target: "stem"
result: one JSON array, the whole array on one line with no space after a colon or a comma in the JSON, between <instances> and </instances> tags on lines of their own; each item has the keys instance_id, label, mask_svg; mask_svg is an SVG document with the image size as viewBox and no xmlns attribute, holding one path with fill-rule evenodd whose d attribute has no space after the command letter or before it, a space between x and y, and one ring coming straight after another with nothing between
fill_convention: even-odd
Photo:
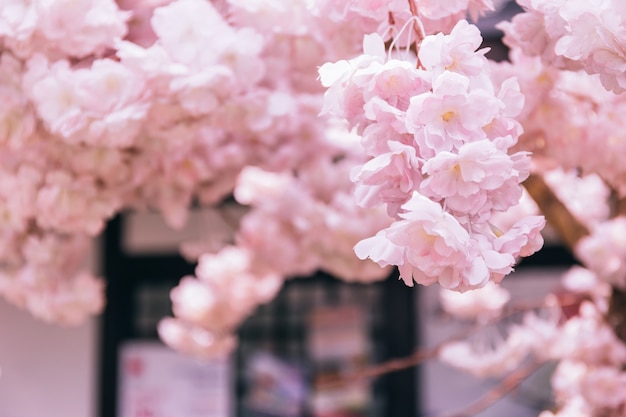
<instances>
[{"instance_id":1,"label":"stem","mask_svg":"<svg viewBox=\"0 0 626 417\"><path fill-rule=\"evenodd\" d=\"M417 5L414 0L408 0L409 6L410 11L413 16L418 17L418 12Z\"/></svg>"},{"instance_id":2,"label":"stem","mask_svg":"<svg viewBox=\"0 0 626 417\"><path fill-rule=\"evenodd\" d=\"M489 407L518 387L525 380L542 366L542 362L534 361L517 369L501 380L499 384L490 390L482 397L473 403L458 411L448 414L439 415L438 417L472 417Z\"/></svg>"},{"instance_id":3,"label":"stem","mask_svg":"<svg viewBox=\"0 0 626 417\"><path fill-rule=\"evenodd\" d=\"M626 215L626 197L621 197L616 190L612 190L610 198L612 212L612 216L621 216Z\"/></svg>"},{"instance_id":4,"label":"stem","mask_svg":"<svg viewBox=\"0 0 626 417\"><path fill-rule=\"evenodd\" d=\"M557 303L552 305L544 300L536 302L522 302L512 305L497 318L477 323L461 333L442 342L429 349L415 351L414 353L406 357L394 359L324 381L320 385L321 389L338 387L352 384L367 379L378 377L383 375L415 366L428 360L436 358L444 347L451 342L463 340L470 336L479 329L496 323L504 319L523 312L545 307L558 306L565 308L579 305L581 301L577 295L562 294L558 299L553 299L552 302Z\"/></svg>"},{"instance_id":5,"label":"stem","mask_svg":"<svg viewBox=\"0 0 626 417\"><path fill-rule=\"evenodd\" d=\"M626 291L616 287L612 287L612 291L609 303L609 309L607 315L607 319L609 324L613 329L617 337L622 341L626 343Z\"/></svg>"},{"instance_id":6,"label":"stem","mask_svg":"<svg viewBox=\"0 0 626 417\"><path fill-rule=\"evenodd\" d=\"M347 374L325 381L320 384L320 389L327 389L350 385L357 382L377 377L397 371L410 368L430 359L436 358L439 354L440 350L450 341L441 343L430 349L426 350L418 350L406 357L394 359Z\"/></svg>"},{"instance_id":7,"label":"stem","mask_svg":"<svg viewBox=\"0 0 626 417\"><path fill-rule=\"evenodd\" d=\"M423 68L419 57L419 47L422 41L426 35L423 29L423 26L419 20L418 9L415 0L408 0L410 12L415 19L413 23L413 28L416 34L415 51L417 60L416 65L417 69Z\"/></svg>"}]
</instances>

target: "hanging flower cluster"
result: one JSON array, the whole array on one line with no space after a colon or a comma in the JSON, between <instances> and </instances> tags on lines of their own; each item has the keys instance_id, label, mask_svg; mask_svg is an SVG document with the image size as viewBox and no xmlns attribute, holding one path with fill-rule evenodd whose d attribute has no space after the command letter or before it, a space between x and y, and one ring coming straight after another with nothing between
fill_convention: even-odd
<instances>
[{"instance_id":1,"label":"hanging flower cluster","mask_svg":"<svg viewBox=\"0 0 626 417\"><path fill-rule=\"evenodd\" d=\"M446 288L462 291L483 286L490 281L498 282L511 271L517 257L530 255L542 246L540 231L544 224L543 217L526 217L506 231L497 230L489 221L494 213L505 211L519 202L521 195L520 183L529 175L530 157L526 152L508 153L522 131L514 117L520 112L524 100L513 77L495 86L489 77L484 50L477 50L482 40L477 28L462 19L447 36L441 33L423 38L413 60L390 57L380 36L370 35L364 39L364 54L352 60L326 64L320 68L321 82L327 86L325 112L344 119L361 134L364 148L372 158L353 173L358 203L366 208L385 205L390 216L397 219L392 225L358 244L355 249L360 258L368 257L382 265L397 265L407 285L438 282Z\"/></svg>"},{"instance_id":2,"label":"hanging flower cluster","mask_svg":"<svg viewBox=\"0 0 626 417\"><path fill-rule=\"evenodd\" d=\"M389 224L389 219L384 211L363 209L353 204L353 186L349 179L349 170L362 159L344 153L336 162L318 161L294 172L273 173L254 167L248 167L241 173L234 194L238 202L249 206L249 210L242 219L235 237L236 246L227 246L214 253L201 255L196 272L197 279L186 276L172 292L173 311L176 317L163 320L158 330L164 341L179 350L203 357L208 357L228 353L234 346L236 329L259 305L268 302L275 296L286 278L309 276L321 269L345 280L368 283L386 278L390 271L373 263L359 260L353 253L353 247L359 240Z\"/></svg>"}]
</instances>

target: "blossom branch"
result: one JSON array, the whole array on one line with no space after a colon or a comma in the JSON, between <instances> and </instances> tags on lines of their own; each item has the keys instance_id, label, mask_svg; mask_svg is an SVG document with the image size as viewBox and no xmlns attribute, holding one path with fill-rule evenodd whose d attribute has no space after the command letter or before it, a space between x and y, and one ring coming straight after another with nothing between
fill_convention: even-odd
<instances>
[{"instance_id":1,"label":"blossom branch","mask_svg":"<svg viewBox=\"0 0 626 417\"><path fill-rule=\"evenodd\" d=\"M620 197L616 190L612 190L611 197L610 201L612 202L612 212L615 217L623 215L626 215L626 197Z\"/></svg>"},{"instance_id":2,"label":"blossom branch","mask_svg":"<svg viewBox=\"0 0 626 417\"><path fill-rule=\"evenodd\" d=\"M450 343L463 340L480 329L498 322L519 313L541 308L558 306L564 308L580 305L581 298L573 294L571 296L565 293L556 298L552 297L548 300L542 300L539 302L521 302L511 306L499 316L491 320L478 323L472 326L465 331L442 342L428 349L421 349L406 357L394 359L327 380L321 383L321 388L325 389L348 385L367 379L372 379L390 373L410 368L431 359L437 358L441 350Z\"/></svg>"},{"instance_id":3,"label":"blossom branch","mask_svg":"<svg viewBox=\"0 0 626 417\"><path fill-rule=\"evenodd\" d=\"M410 368L428 360L436 358L441 350L451 340L447 340L430 349L424 350L418 350L409 356L390 360L374 366L368 367L346 375L339 376L321 383L321 388L326 389L349 385L367 379L371 379L394 372Z\"/></svg>"},{"instance_id":4,"label":"blossom branch","mask_svg":"<svg viewBox=\"0 0 626 417\"><path fill-rule=\"evenodd\" d=\"M502 398L516 389L529 377L540 368L543 362L537 361L533 361L517 369L500 381L500 383L490 390L480 399L458 411L452 413L439 415L438 417L471 417L493 405Z\"/></svg>"},{"instance_id":5,"label":"blossom branch","mask_svg":"<svg viewBox=\"0 0 626 417\"><path fill-rule=\"evenodd\" d=\"M528 192L533 198L548 221L555 229L565 244L572 252L579 240L591 233L578 219L577 220L539 175L531 174L524 184ZM626 291L613 285L606 319L619 339L626 342ZM626 201L622 199L615 199L615 215L619 216L626 212Z\"/></svg>"},{"instance_id":6,"label":"blossom branch","mask_svg":"<svg viewBox=\"0 0 626 417\"><path fill-rule=\"evenodd\" d=\"M586 226L579 221L560 200L539 174L531 174L524 184L525 188L534 200L546 218L548 222L556 231L567 248L573 251L575 246L578 241L590 233Z\"/></svg>"}]
</instances>

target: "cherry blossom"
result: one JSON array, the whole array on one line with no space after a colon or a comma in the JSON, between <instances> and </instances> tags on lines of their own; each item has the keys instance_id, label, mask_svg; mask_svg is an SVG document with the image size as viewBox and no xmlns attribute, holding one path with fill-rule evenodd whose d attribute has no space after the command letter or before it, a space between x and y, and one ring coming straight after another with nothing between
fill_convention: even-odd
<instances>
[{"instance_id":1,"label":"cherry blossom","mask_svg":"<svg viewBox=\"0 0 626 417\"><path fill-rule=\"evenodd\" d=\"M517 204L522 194L520 184L529 175L530 161L527 152L507 153L520 131L511 117L521 110L519 94L510 80L495 86L484 75L487 63L482 51L476 51L481 42L479 31L465 21L460 21L449 34L428 35L421 41L417 67L402 66L397 58L387 57L382 48L382 38L371 35L364 37L363 54L351 60L327 64L320 68L321 81L327 88L324 112L344 119L362 135L365 151L373 157L351 175L356 184L357 203L365 207L386 206L390 216L396 218L395 224L358 244L355 249L360 259L370 258L381 265L397 265L405 282L411 286L413 281L427 285L437 281L446 288L465 290L482 286L491 280L498 282L511 271L516 257L530 255L541 247L542 241L538 233L545 223L538 218L531 218L496 236L486 224L495 212L503 212ZM396 82L383 84L372 81L372 76L391 63L397 70ZM398 83L411 93L410 100L389 100ZM494 135L493 125L509 125L505 138ZM401 135L401 141L382 133L383 130ZM385 93L384 87L393 89Z\"/></svg>"},{"instance_id":2,"label":"cherry blossom","mask_svg":"<svg viewBox=\"0 0 626 417\"><path fill-rule=\"evenodd\" d=\"M490 0L394 0L388 1L270 0L5 0L0 9L0 295L43 320L74 324L103 309L103 281L84 270L88 240L101 233L109 219L126 210L157 210L172 228L184 227L191 206L218 207L231 196L245 209L232 225L233 239L192 247L199 263L194 275L183 277L171 293L174 315L159 324L160 337L173 348L203 358L226 354L236 347L236 329L260 305L271 301L285 280L323 271L346 281L367 283L387 278L395 267L406 286L440 284L444 310L464 320L477 320L484 328L472 337L443 346L440 360L483 377L513 372L527 357L559 362L552 382L558 409L542 413L540 417L623 414L626 349L606 317L616 292L624 289L625 266L623 198L626 194L624 147L626 8L622 0L518 0L524 11L500 26L511 49L510 62L490 62L479 28L471 23L495 7ZM560 306L556 295L507 326L485 325L505 312L508 293L497 286L523 258L541 249L545 219L522 186L527 179L541 177L589 234L578 238L574 252L584 266L567 271L560 291L578 300L576 305Z\"/></svg>"},{"instance_id":3,"label":"cherry blossom","mask_svg":"<svg viewBox=\"0 0 626 417\"><path fill-rule=\"evenodd\" d=\"M458 369L464 370L478 377L483 378L491 376L498 376L516 369L528 355L529 349L528 341L524 337L519 337L515 334L502 343L499 343L495 349L489 348L482 350L475 345L465 341L448 343L444 346L439 354L438 359L443 362Z\"/></svg>"},{"instance_id":4,"label":"cherry blossom","mask_svg":"<svg viewBox=\"0 0 626 417\"><path fill-rule=\"evenodd\" d=\"M507 304L510 299L510 292L497 284L491 282L483 287L463 293L442 289L439 293L442 307L447 313L459 318L476 319L482 319L496 317L502 313L503 307Z\"/></svg>"},{"instance_id":5,"label":"cherry blossom","mask_svg":"<svg viewBox=\"0 0 626 417\"><path fill-rule=\"evenodd\" d=\"M593 5L579 0L563 0L556 2L544 0L540 1L523 0L519 3L526 9L526 13L518 15L509 23L500 25L505 33L505 41L512 46L521 48L527 55L537 55L550 65L570 70L582 69L591 74L598 74L604 86L609 90L616 92L624 91L626 83L623 76L626 57L621 46L624 42L623 13L615 13L616 9L623 11L623 4L617 0L606 0Z\"/></svg>"},{"instance_id":6,"label":"cherry blossom","mask_svg":"<svg viewBox=\"0 0 626 417\"><path fill-rule=\"evenodd\" d=\"M624 241L624 233L626 226L626 218L621 216L606 222L598 224L590 236L586 237L579 242L576 249L577 254L587 267L597 274L598 279L623 288L626 284L624 281L626 253L626 244Z\"/></svg>"}]
</instances>

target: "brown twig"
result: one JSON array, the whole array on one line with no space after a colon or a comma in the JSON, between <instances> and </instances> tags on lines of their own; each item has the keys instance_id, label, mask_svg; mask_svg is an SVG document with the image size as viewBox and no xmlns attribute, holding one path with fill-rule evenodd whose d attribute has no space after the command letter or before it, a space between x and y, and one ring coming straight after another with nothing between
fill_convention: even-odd
<instances>
[{"instance_id":1,"label":"brown twig","mask_svg":"<svg viewBox=\"0 0 626 417\"><path fill-rule=\"evenodd\" d=\"M450 340L439 344L432 348L425 350L418 350L409 356L390 360L377 365L371 366L365 368L346 375L341 375L331 379L326 380L319 385L319 389L330 389L353 384L365 380L381 376L386 374L413 367L427 360L432 359L438 356L440 351Z\"/></svg>"},{"instance_id":2,"label":"brown twig","mask_svg":"<svg viewBox=\"0 0 626 417\"><path fill-rule=\"evenodd\" d=\"M559 199L550 187L549 187L541 176L537 174L531 174L523 184L546 218L547 222L552 226L561 238L564 245L573 251L578 241L589 234L587 227L578 220Z\"/></svg>"},{"instance_id":3,"label":"brown twig","mask_svg":"<svg viewBox=\"0 0 626 417\"><path fill-rule=\"evenodd\" d=\"M410 12L411 12L412 16L417 17L418 17L418 12L417 5L415 2L415 0L408 0Z\"/></svg>"},{"instance_id":4,"label":"brown twig","mask_svg":"<svg viewBox=\"0 0 626 417\"><path fill-rule=\"evenodd\" d=\"M612 217L614 217L626 215L626 197L620 196L616 190L612 190L610 197L611 207L611 211Z\"/></svg>"},{"instance_id":5,"label":"brown twig","mask_svg":"<svg viewBox=\"0 0 626 417\"><path fill-rule=\"evenodd\" d=\"M473 403L455 412L446 414L442 414L437 417L472 417L489 407L514 390L525 380L535 372L543 363L538 361L534 361L518 368L501 380L499 384L490 390L482 397Z\"/></svg>"},{"instance_id":6,"label":"brown twig","mask_svg":"<svg viewBox=\"0 0 626 417\"><path fill-rule=\"evenodd\" d=\"M406 357L393 359L385 362L358 370L348 374L338 376L334 378L330 378L320 383L319 388L324 389L328 389L352 384L364 380L382 376L383 375L401 370L410 368L428 360L436 358L445 345L455 341L463 340L478 330L485 327L499 322L506 318L519 313L545 307L551 307L543 300L540 302L529 303L531 302L518 303L509 307L506 312L492 320L476 324L465 331L438 344L431 348L424 350L418 350ZM569 298L566 293L553 300L554 306L558 306L562 308L579 305L581 301L579 297L574 295Z\"/></svg>"}]
</instances>

